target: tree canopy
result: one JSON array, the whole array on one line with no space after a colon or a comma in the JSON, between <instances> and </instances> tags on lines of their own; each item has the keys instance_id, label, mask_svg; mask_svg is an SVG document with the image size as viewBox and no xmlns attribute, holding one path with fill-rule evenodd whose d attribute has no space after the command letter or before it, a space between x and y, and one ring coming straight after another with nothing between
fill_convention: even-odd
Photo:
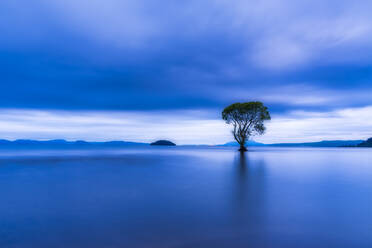
<instances>
[{"instance_id":1,"label":"tree canopy","mask_svg":"<svg viewBox=\"0 0 372 248\"><path fill-rule=\"evenodd\" d=\"M246 151L245 144L249 137L256 135L262 135L265 131L264 121L271 119L268 108L264 106L262 102L254 101L255 102L236 103L232 104L224 109L222 113L222 119L226 121L227 124L232 124L233 126L232 134L233 134L235 140L239 143L240 147L239 151Z\"/></svg>"}]
</instances>

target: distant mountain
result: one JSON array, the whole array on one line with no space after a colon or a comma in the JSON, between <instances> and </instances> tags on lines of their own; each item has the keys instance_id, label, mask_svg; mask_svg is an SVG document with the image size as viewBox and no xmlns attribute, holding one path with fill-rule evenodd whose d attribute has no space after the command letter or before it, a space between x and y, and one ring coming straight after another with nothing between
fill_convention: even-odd
<instances>
[{"instance_id":1,"label":"distant mountain","mask_svg":"<svg viewBox=\"0 0 372 248\"><path fill-rule=\"evenodd\" d=\"M245 144L248 146L265 146L265 144L253 141L254 140L250 140ZM231 141L233 142L229 142L222 145L217 145L219 146L223 146L230 147L241 146L235 141Z\"/></svg>"},{"instance_id":2,"label":"distant mountain","mask_svg":"<svg viewBox=\"0 0 372 248\"><path fill-rule=\"evenodd\" d=\"M285 143L269 144L268 146L288 147L340 147L351 146L355 146L361 143L363 141L359 140L332 140L330 141L311 142L301 143Z\"/></svg>"},{"instance_id":3,"label":"distant mountain","mask_svg":"<svg viewBox=\"0 0 372 248\"><path fill-rule=\"evenodd\" d=\"M21 139L13 141L5 140L0 140L0 149L70 149L93 148L116 148L132 146L147 146L150 144L144 143L130 142L120 141L98 142L89 142L81 140L75 141L67 141L62 139L42 141L34 140L29 140Z\"/></svg>"},{"instance_id":4,"label":"distant mountain","mask_svg":"<svg viewBox=\"0 0 372 248\"><path fill-rule=\"evenodd\" d=\"M61 139L43 141L22 139L12 141L0 139L0 149L4 150L7 149L91 149L112 148L141 147L148 146L151 145L147 143L143 143L120 141L96 142L89 142L81 140L75 141L68 141ZM251 140L246 144L249 146L257 146L280 147L372 147L372 137L366 141L360 140L345 140L323 141L317 142L295 143L287 143L265 144ZM175 146L173 142L165 140L160 140L151 144L154 145ZM217 146L230 147L239 146L237 142L230 142Z\"/></svg>"},{"instance_id":5,"label":"distant mountain","mask_svg":"<svg viewBox=\"0 0 372 248\"><path fill-rule=\"evenodd\" d=\"M369 140L364 141L357 145L359 147L372 147L372 138L367 139Z\"/></svg>"},{"instance_id":6,"label":"distant mountain","mask_svg":"<svg viewBox=\"0 0 372 248\"><path fill-rule=\"evenodd\" d=\"M265 144L253 141L250 141L246 144L249 146L261 146L282 147L341 147L356 146L363 142L363 140L332 140L330 141L311 142L299 143L283 143ZM228 147L235 146L239 146L237 142L228 142L228 143L218 146L224 146Z\"/></svg>"},{"instance_id":7,"label":"distant mountain","mask_svg":"<svg viewBox=\"0 0 372 248\"><path fill-rule=\"evenodd\" d=\"M166 140L159 140L150 144L152 146L176 146L176 144L170 141Z\"/></svg>"}]
</instances>

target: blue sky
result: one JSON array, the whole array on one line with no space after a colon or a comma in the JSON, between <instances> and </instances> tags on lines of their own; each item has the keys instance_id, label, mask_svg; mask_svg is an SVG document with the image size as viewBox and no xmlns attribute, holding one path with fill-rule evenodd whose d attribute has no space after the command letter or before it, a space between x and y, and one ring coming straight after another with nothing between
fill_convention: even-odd
<instances>
[{"instance_id":1,"label":"blue sky","mask_svg":"<svg viewBox=\"0 0 372 248\"><path fill-rule=\"evenodd\" d=\"M372 135L372 18L370 14L372 3L368 1L301 1L289 0L237 1L217 0L211 1L123 0L36 0L32 1L4 0L0 2L0 137L9 139L26 138L42 139L63 138L67 139L151 141L160 138L168 138L184 144L201 143L214 144L231 140L229 129L220 119L220 113L224 106L237 101L261 100L270 108L273 117L266 135L255 139L265 142L307 141L325 139L367 138Z\"/></svg>"}]
</instances>

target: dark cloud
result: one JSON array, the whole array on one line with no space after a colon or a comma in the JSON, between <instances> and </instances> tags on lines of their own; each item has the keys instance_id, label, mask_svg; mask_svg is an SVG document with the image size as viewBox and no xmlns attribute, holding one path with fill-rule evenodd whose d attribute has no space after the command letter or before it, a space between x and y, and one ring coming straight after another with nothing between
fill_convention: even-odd
<instances>
[{"instance_id":1,"label":"dark cloud","mask_svg":"<svg viewBox=\"0 0 372 248\"><path fill-rule=\"evenodd\" d=\"M4 108L17 108L133 110L219 108L234 101L255 99L264 101L276 112L298 109L320 110L371 105L372 78L371 41L372 18L367 10L372 6L369 2L329 1L280 1L270 0L253 2L239 1L195 1L179 2L171 1L67 0L46 1L40 0L30 2L10 0L0 2L0 28L2 35L0 42L0 105Z\"/></svg>"}]
</instances>

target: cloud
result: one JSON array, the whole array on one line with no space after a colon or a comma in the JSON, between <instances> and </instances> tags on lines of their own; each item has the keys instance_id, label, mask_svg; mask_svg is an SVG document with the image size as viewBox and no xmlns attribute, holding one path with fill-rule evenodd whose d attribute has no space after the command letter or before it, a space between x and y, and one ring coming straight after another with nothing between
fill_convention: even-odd
<instances>
[{"instance_id":1,"label":"cloud","mask_svg":"<svg viewBox=\"0 0 372 248\"><path fill-rule=\"evenodd\" d=\"M296 111L284 116L274 116L272 122L268 126L268 131L264 138L257 139L262 141L279 142L302 142L328 140L345 140L366 139L371 136L372 120L372 106L366 106L368 107L342 109L329 112L314 112Z\"/></svg>"},{"instance_id":2,"label":"cloud","mask_svg":"<svg viewBox=\"0 0 372 248\"><path fill-rule=\"evenodd\" d=\"M279 111L278 110L279 105L284 109L301 109L309 111L310 110L326 111L327 112L332 109L336 109L348 107L359 107L364 105L364 103L372 101L372 95L369 90L361 89L350 89L346 90L340 89L327 89L315 86L309 83L298 83L296 84L286 84L275 86L269 88L259 85L251 89L246 89L243 87L231 87L227 89L222 87L219 90L219 96L221 101L246 101L247 99L258 100L263 102L271 108L275 112Z\"/></svg>"},{"instance_id":3,"label":"cloud","mask_svg":"<svg viewBox=\"0 0 372 248\"><path fill-rule=\"evenodd\" d=\"M311 54L307 50L305 46L299 42L294 41L284 38L275 37L275 38L266 39L259 43L256 49L257 51L253 56L253 62L260 66L270 69L275 70L295 68L299 65L307 62L310 58Z\"/></svg>"},{"instance_id":4,"label":"cloud","mask_svg":"<svg viewBox=\"0 0 372 248\"><path fill-rule=\"evenodd\" d=\"M0 41L0 104L3 108L128 111L192 109L208 108L219 109L232 102L262 99L276 112L285 112L300 108L309 111L316 107L325 111L340 108L365 106L370 104L370 97L366 96L372 89L372 53L372 19L369 12L372 6L368 1L302 1L288 0L240 1L217 0L176 2L172 1L138 0L119 1L115 0L100 1L96 0L36 0L31 3L19 0L5 0L0 2L0 27L2 34Z\"/></svg>"},{"instance_id":5,"label":"cloud","mask_svg":"<svg viewBox=\"0 0 372 248\"><path fill-rule=\"evenodd\" d=\"M36 139L40 140L57 139L99 141L116 140L121 140L143 142L149 142L159 139L169 139L179 144L220 144L233 140L230 131L231 127L225 124L219 117L219 111L202 110L152 111L73 111L2 109L0 113L0 137L8 139ZM343 139L365 139L371 136L372 120L372 106L360 108L350 108L327 112L315 112L297 111L279 115L274 114L272 120L267 125L267 133L261 137L254 137L255 140L267 143L286 142L298 142Z\"/></svg>"},{"instance_id":6,"label":"cloud","mask_svg":"<svg viewBox=\"0 0 372 248\"><path fill-rule=\"evenodd\" d=\"M50 111L9 109L0 110L0 137L12 140L17 139L36 139L40 140L55 139L80 140L96 141L119 140L143 142L151 142L158 139L169 139L180 144L202 144L207 143L212 144L221 142L227 139L230 133L224 126L222 121L214 119L207 118L208 114L204 112L195 111L151 112L131 112L114 111L110 112L104 111ZM219 133L218 137L213 138L215 133Z\"/></svg>"}]
</instances>

